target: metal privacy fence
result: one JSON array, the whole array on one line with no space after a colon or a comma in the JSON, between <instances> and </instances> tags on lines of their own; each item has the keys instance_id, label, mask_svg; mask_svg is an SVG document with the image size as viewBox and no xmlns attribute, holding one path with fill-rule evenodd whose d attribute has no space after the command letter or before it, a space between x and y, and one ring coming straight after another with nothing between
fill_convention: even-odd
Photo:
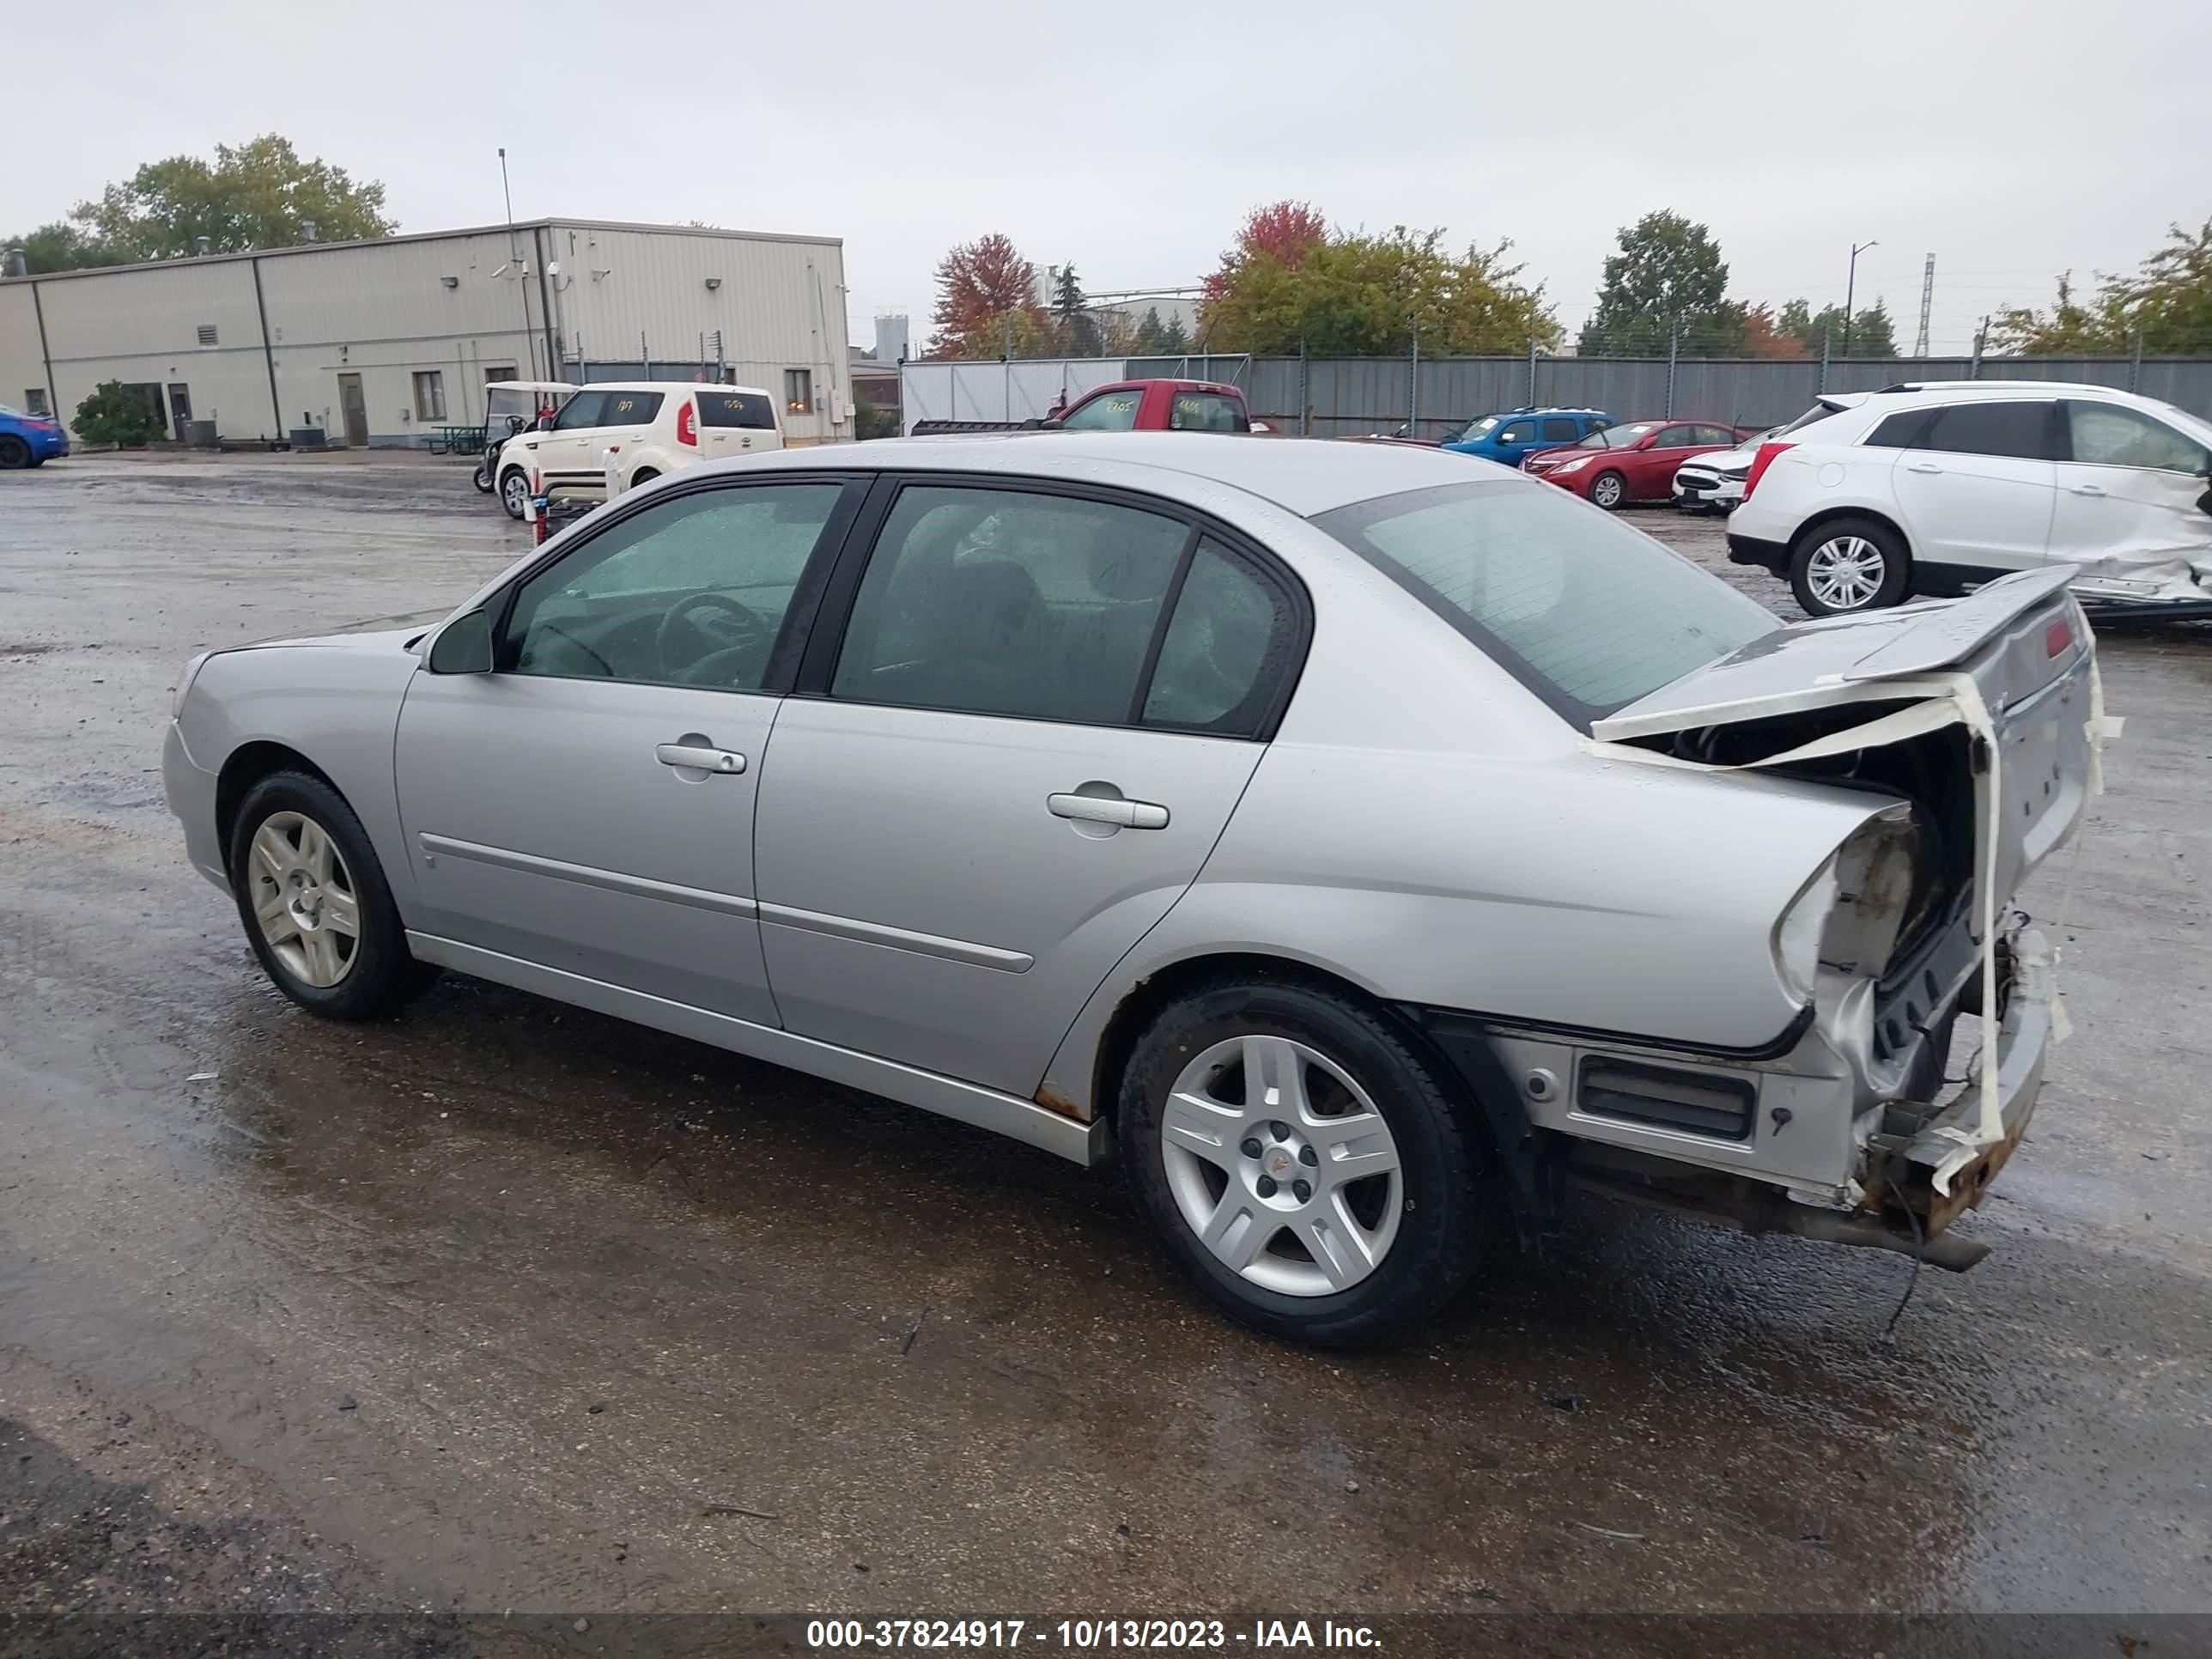
<instances>
[{"instance_id":1,"label":"metal privacy fence","mask_svg":"<svg viewBox=\"0 0 2212 1659\"><path fill-rule=\"evenodd\" d=\"M1802 413L1821 391L1869 391L1901 381L1966 380L2056 380L2130 389L2212 418L2212 357L1883 358L1817 361L1519 356L1432 359L1299 359L1194 355L1176 357L908 363L901 374L908 430L916 419L1018 420L1043 416L1064 387L1070 398L1109 380L1157 376L1200 379L1239 386L1255 416L1290 434L1344 437L1411 428L1433 438L1482 414L1524 406L1592 407L1624 420L1675 415L1747 426L1777 425Z\"/></svg>"}]
</instances>

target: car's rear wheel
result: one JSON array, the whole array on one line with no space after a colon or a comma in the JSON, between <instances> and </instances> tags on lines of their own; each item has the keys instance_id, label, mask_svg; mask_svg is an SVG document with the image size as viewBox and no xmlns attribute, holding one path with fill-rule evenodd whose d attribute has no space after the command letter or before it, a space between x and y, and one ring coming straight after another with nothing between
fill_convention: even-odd
<instances>
[{"instance_id":1,"label":"car's rear wheel","mask_svg":"<svg viewBox=\"0 0 2212 1659\"><path fill-rule=\"evenodd\" d=\"M297 1005L324 1017L359 1021L386 1015L421 992L436 975L436 969L416 961L408 951L404 928L374 850L350 806L329 784L307 773L282 770L262 780L247 793L234 825L229 852L233 890L252 949L273 982Z\"/></svg>"},{"instance_id":2,"label":"car's rear wheel","mask_svg":"<svg viewBox=\"0 0 2212 1659\"><path fill-rule=\"evenodd\" d=\"M530 492L527 477L520 468L510 468L501 476L499 491L501 502L509 517L519 521L524 519Z\"/></svg>"},{"instance_id":3,"label":"car's rear wheel","mask_svg":"<svg viewBox=\"0 0 2212 1659\"><path fill-rule=\"evenodd\" d=\"M1845 518L1832 520L1807 531L1794 544L1790 569L1790 584L1799 605L1814 617L1858 612L1896 605L1905 597L1910 578L1910 556L1901 538L1888 526L1870 520Z\"/></svg>"},{"instance_id":4,"label":"car's rear wheel","mask_svg":"<svg viewBox=\"0 0 2212 1659\"><path fill-rule=\"evenodd\" d=\"M1486 1180L1483 1145L1439 1074L1384 1019L1348 1000L1293 981L1253 977L1207 986L1163 1010L1138 1042L1121 1088L1118 1121L1135 1196L1171 1257L1198 1290L1230 1316L1273 1335L1325 1347L1364 1346L1401 1334L1449 1300L1474 1270L1499 1199Z\"/></svg>"},{"instance_id":5,"label":"car's rear wheel","mask_svg":"<svg viewBox=\"0 0 2212 1659\"><path fill-rule=\"evenodd\" d=\"M1590 499L1595 504L1607 510L1616 510L1624 504L1627 494L1625 478L1618 472L1608 471L1599 475L1591 482Z\"/></svg>"},{"instance_id":6,"label":"car's rear wheel","mask_svg":"<svg viewBox=\"0 0 2212 1659\"><path fill-rule=\"evenodd\" d=\"M635 488L643 485L657 478L660 474L657 470L651 468L641 468L630 479L630 487Z\"/></svg>"},{"instance_id":7,"label":"car's rear wheel","mask_svg":"<svg viewBox=\"0 0 2212 1659\"><path fill-rule=\"evenodd\" d=\"M26 441L12 434L0 434L0 470L15 470L26 468L33 464L29 446Z\"/></svg>"},{"instance_id":8,"label":"car's rear wheel","mask_svg":"<svg viewBox=\"0 0 2212 1659\"><path fill-rule=\"evenodd\" d=\"M492 493L495 486L489 464L480 459L472 474L472 483L478 492L487 494Z\"/></svg>"}]
</instances>

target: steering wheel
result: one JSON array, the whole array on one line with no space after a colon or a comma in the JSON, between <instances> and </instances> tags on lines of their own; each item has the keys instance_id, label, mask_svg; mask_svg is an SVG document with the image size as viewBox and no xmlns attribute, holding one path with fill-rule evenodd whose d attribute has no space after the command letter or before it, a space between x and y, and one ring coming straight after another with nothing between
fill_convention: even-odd
<instances>
[{"instance_id":1,"label":"steering wheel","mask_svg":"<svg viewBox=\"0 0 2212 1659\"><path fill-rule=\"evenodd\" d=\"M656 633L656 653L664 674L690 683L701 683L701 671L712 667L733 666L755 650L765 650L770 632L761 618L744 605L715 590L702 590L681 598L665 611ZM689 635L695 648L684 650L682 637Z\"/></svg>"}]
</instances>

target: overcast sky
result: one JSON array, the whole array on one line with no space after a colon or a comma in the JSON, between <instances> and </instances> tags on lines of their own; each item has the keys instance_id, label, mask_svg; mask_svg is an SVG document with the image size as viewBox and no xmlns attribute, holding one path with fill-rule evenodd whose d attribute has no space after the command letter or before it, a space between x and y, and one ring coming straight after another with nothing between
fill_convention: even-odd
<instances>
[{"instance_id":1,"label":"overcast sky","mask_svg":"<svg viewBox=\"0 0 2212 1659\"><path fill-rule=\"evenodd\" d=\"M1963 350L1984 311L2048 299L2055 271L2132 268L2173 222L2212 216L2212 6L2201 0L1861 0L1856 4L1484 3L1482 0L1109 5L574 3L561 0L310 7L82 0L10 10L4 118L18 137L0 180L0 234L51 220L145 160L271 131L389 189L389 209L409 232L501 220L497 145L507 146L517 213L678 222L842 236L856 343L877 312L908 312L926 334L934 263L951 243L1000 229L1041 265L1072 259L1092 291L1192 283L1212 267L1248 207L1285 197L1309 199L1340 225L1443 227L1455 243L1508 239L1571 330L1587 311L1619 227L1665 207L1709 224L1731 266L1731 293L1747 301L1842 300L1850 243L1879 240L1859 261L1859 299L1885 298L1910 349L1926 254L1938 256L1932 347Z\"/></svg>"}]
</instances>

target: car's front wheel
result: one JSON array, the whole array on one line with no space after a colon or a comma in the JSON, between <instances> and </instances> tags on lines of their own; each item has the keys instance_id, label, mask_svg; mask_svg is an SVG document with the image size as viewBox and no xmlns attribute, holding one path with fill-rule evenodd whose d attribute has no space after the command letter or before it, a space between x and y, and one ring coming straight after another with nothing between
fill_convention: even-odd
<instances>
[{"instance_id":1,"label":"car's front wheel","mask_svg":"<svg viewBox=\"0 0 2212 1659\"><path fill-rule=\"evenodd\" d=\"M1799 605L1814 618L1894 606L1905 598L1910 575L1909 555L1901 538L1890 527L1869 519L1838 519L1818 526L1802 535L1794 544L1790 568L1790 581Z\"/></svg>"},{"instance_id":2,"label":"car's front wheel","mask_svg":"<svg viewBox=\"0 0 2212 1659\"><path fill-rule=\"evenodd\" d=\"M1123 1080L1118 1120L1135 1196L1170 1255L1191 1282L1224 1312L1266 1333L1324 1347L1364 1346L1400 1335L1437 1309L1463 1285L1475 1267L1497 1203L1480 1139L1441 1077L1386 1021L1350 1001L1294 981L1255 977L1209 986L1165 1008L1139 1040Z\"/></svg>"},{"instance_id":3,"label":"car's front wheel","mask_svg":"<svg viewBox=\"0 0 2212 1659\"><path fill-rule=\"evenodd\" d=\"M264 778L246 794L234 826L229 852L233 889L252 949L275 985L300 1006L328 1018L360 1021L388 1014L427 988L437 971L413 958L380 863L356 814L331 785L305 772L282 771Z\"/></svg>"},{"instance_id":4,"label":"car's front wheel","mask_svg":"<svg viewBox=\"0 0 2212 1659\"><path fill-rule=\"evenodd\" d=\"M1606 471L1597 476L1592 482L1590 488L1590 499L1595 504L1609 511L1617 509L1624 504L1626 497L1626 487L1624 476L1613 471Z\"/></svg>"},{"instance_id":5,"label":"car's front wheel","mask_svg":"<svg viewBox=\"0 0 2212 1659\"><path fill-rule=\"evenodd\" d=\"M528 477L520 468L510 468L501 476L499 491L502 505L510 518L519 521L524 519L530 494Z\"/></svg>"}]
</instances>

